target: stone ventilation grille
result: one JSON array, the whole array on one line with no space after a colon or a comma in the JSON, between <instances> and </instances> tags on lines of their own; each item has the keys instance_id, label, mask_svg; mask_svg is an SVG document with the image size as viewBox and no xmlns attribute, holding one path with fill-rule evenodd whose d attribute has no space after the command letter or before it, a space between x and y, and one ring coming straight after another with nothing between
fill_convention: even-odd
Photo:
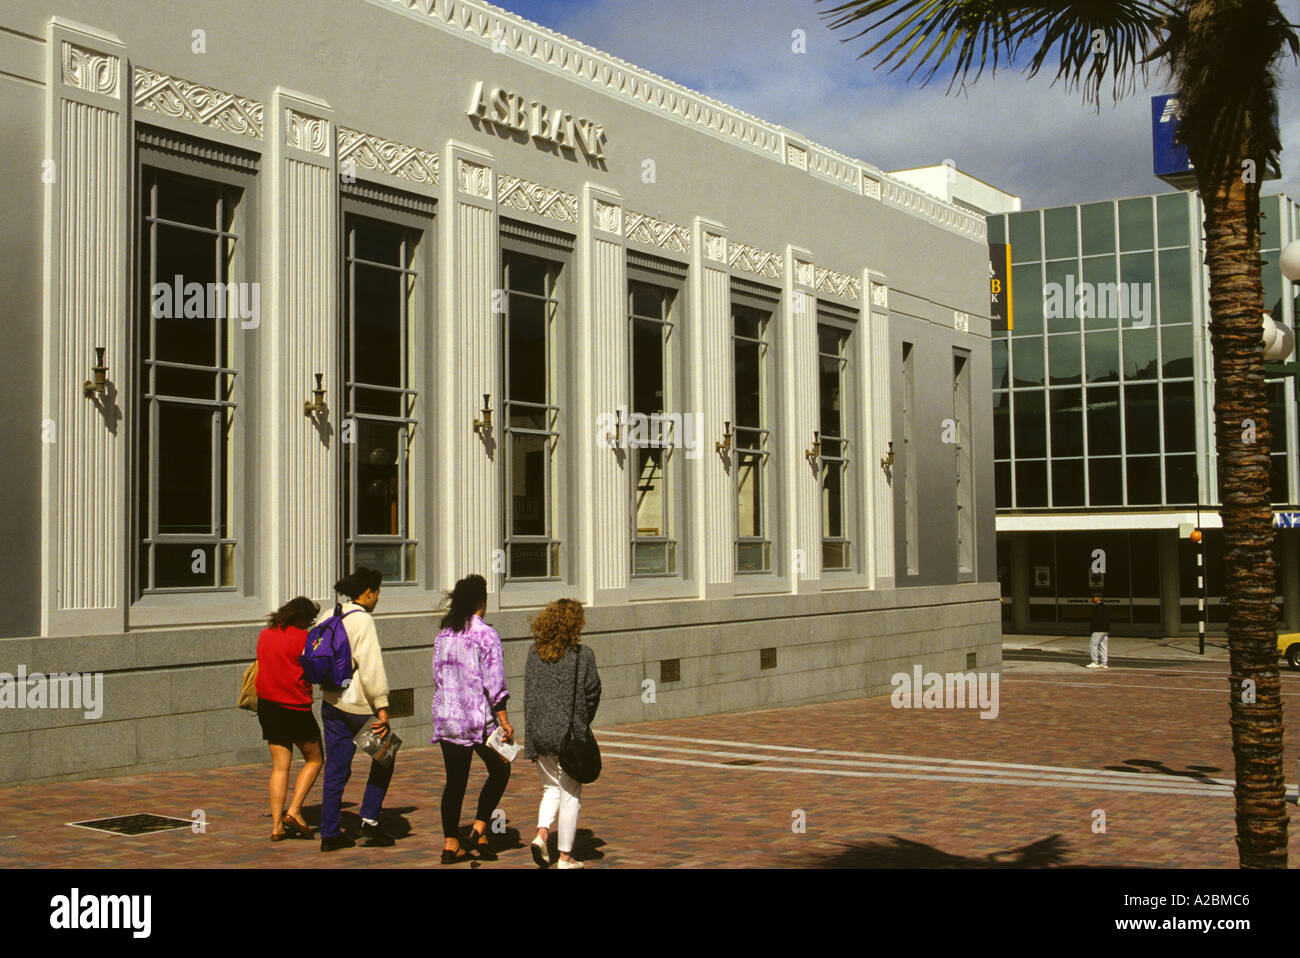
<instances>
[{"instance_id":1,"label":"stone ventilation grille","mask_svg":"<svg viewBox=\"0 0 1300 958\"><path fill-rule=\"evenodd\" d=\"M784 164L798 164L783 147L784 137L779 127L480 0L388 0L392 4L425 17L428 22L454 33L473 35L486 44L535 61L556 72L575 77L617 95L665 113L682 122L704 127L717 136L732 140ZM868 175L860 162L819 145L809 143L799 169L858 194L880 199L879 182L898 188L893 199L885 198L891 205L965 235L980 239L985 238L985 220L941 203L930 206L898 199L915 192L875 170Z\"/></svg>"}]
</instances>

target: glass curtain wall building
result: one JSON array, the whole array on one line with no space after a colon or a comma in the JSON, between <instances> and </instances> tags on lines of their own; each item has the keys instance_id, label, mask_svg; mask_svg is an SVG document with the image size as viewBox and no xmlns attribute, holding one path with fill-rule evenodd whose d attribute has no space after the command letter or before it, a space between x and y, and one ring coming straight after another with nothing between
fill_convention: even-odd
<instances>
[{"instance_id":1,"label":"glass curtain wall building","mask_svg":"<svg viewBox=\"0 0 1300 958\"><path fill-rule=\"evenodd\" d=\"M1196 624L1195 549L1185 533L1203 508L1210 623L1223 622L1222 536L1217 513L1217 477L1214 458L1213 369L1209 331L1208 283L1201 226L1204 212L1196 194L1180 192L989 216L990 244L1010 244L1014 318L1011 330L992 334L999 579L1003 582L1003 627L1018 630L1054 629L1088 619L1088 599L1095 590L1105 592L1116 627L1169 632ZM1277 265L1277 251L1300 232L1300 206L1283 195L1262 200L1265 305L1276 321L1294 327L1296 306ZM1296 393L1293 378L1270 376L1272 498L1279 511L1296 504ZM1279 534L1279 600L1285 621L1297 626L1296 550L1289 531Z\"/></svg>"}]
</instances>

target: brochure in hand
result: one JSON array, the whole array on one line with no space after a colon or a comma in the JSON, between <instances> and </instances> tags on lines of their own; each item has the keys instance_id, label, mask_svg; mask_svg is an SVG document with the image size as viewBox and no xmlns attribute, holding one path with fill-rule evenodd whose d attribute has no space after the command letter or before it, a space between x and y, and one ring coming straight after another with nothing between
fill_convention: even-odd
<instances>
[{"instance_id":1,"label":"brochure in hand","mask_svg":"<svg viewBox=\"0 0 1300 958\"><path fill-rule=\"evenodd\" d=\"M516 742L505 742L502 728L498 726L489 737L486 744L497 752L508 762L513 762L521 750L521 746Z\"/></svg>"},{"instance_id":2,"label":"brochure in hand","mask_svg":"<svg viewBox=\"0 0 1300 958\"><path fill-rule=\"evenodd\" d=\"M372 722L368 721L354 738L355 744L379 763L386 766L391 766L400 747L402 741L390 727L387 735L380 740L371 729Z\"/></svg>"}]
</instances>

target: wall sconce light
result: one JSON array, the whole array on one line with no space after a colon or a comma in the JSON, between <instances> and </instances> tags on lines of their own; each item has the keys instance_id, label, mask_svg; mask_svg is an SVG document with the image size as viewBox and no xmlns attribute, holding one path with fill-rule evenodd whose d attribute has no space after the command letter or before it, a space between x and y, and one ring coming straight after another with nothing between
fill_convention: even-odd
<instances>
[{"instance_id":1,"label":"wall sconce light","mask_svg":"<svg viewBox=\"0 0 1300 958\"><path fill-rule=\"evenodd\" d=\"M733 433L730 420L724 421L724 431L722 440L715 442L715 450L719 453L728 452L732 447L732 441Z\"/></svg>"},{"instance_id":2,"label":"wall sconce light","mask_svg":"<svg viewBox=\"0 0 1300 958\"><path fill-rule=\"evenodd\" d=\"M490 404L490 394L483 394L483 407L481 411L482 419L475 419L473 423L473 431L477 434L484 438L491 434L492 422L491 420L492 412Z\"/></svg>"},{"instance_id":3,"label":"wall sconce light","mask_svg":"<svg viewBox=\"0 0 1300 958\"><path fill-rule=\"evenodd\" d=\"M888 441L888 452L887 456L881 459L880 462L882 469L887 471L894 465L895 459L895 455L893 447L893 441Z\"/></svg>"},{"instance_id":4,"label":"wall sconce light","mask_svg":"<svg viewBox=\"0 0 1300 958\"><path fill-rule=\"evenodd\" d=\"M326 391L322 385L323 374L315 373L316 387L312 390L315 401L304 401L304 414L308 416L315 414L323 414L326 410L325 397Z\"/></svg>"},{"instance_id":5,"label":"wall sconce light","mask_svg":"<svg viewBox=\"0 0 1300 958\"><path fill-rule=\"evenodd\" d=\"M95 347L96 363L92 368L93 379L84 381L83 386L83 395L88 398L98 394L104 394L107 389L106 379L107 367L105 363L106 347Z\"/></svg>"},{"instance_id":6,"label":"wall sconce light","mask_svg":"<svg viewBox=\"0 0 1300 958\"><path fill-rule=\"evenodd\" d=\"M615 415L614 434L610 443L611 448L620 448L623 444L623 440L625 425L622 419L622 409L615 409Z\"/></svg>"},{"instance_id":7,"label":"wall sconce light","mask_svg":"<svg viewBox=\"0 0 1300 958\"><path fill-rule=\"evenodd\" d=\"M811 449L805 451L806 459L811 463L815 463L821 454L821 448L819 434L819 430L814 430L814 440Z\"/></svg>"}]
</instances>

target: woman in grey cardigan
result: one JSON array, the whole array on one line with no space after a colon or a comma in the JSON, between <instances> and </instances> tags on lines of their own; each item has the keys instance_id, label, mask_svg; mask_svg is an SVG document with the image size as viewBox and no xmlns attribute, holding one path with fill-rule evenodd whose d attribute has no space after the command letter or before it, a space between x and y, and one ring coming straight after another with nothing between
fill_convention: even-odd
<instances>
[{"instance_id":1,"label":"woman in grey cardigan","mask_svg":"<svg viewBox=\"0 0 1300 958\"><path fill-rule=\"evenodd\" d=\"M577 738L588 736L601 696L601 686L593 650L579 644L585 618L581 602L571 599L559 599L548 606L530 622L534 643L528 654L525 673L525 755L536 762L543 789L539 812L537 835L531 845L532 856L540 868L551 863L547 845L550 830L558 816L559 869L584 867L572 854L580 805L581 785L564 772L557 759L572 720ZM575 658L577 690L575 703Z\"/></svg>"}]
</instances>

